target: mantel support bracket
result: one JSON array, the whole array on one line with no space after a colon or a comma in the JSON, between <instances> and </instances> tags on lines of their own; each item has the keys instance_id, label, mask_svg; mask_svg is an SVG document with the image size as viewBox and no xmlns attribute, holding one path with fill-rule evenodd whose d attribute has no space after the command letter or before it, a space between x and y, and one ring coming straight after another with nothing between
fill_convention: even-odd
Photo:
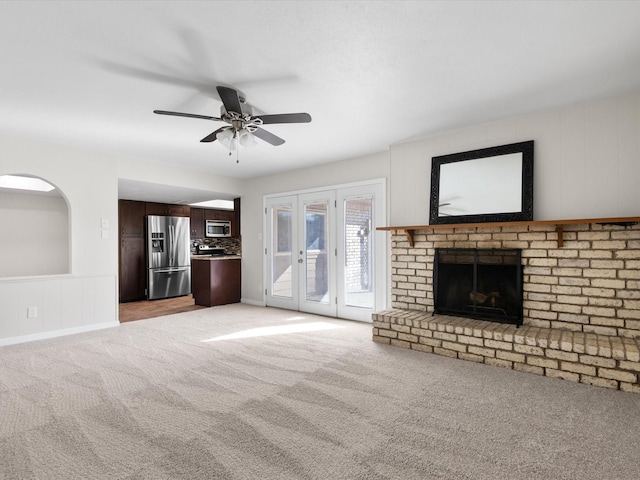
<instances>
[{"instance_id":1,"label":"mantel support bracket","mask_svg":"<svg viewBox=\"0 0 640 480\"><path fill-rule=\"evenodd\" d=\"M414 247L414 232L416 232L412 229L405 229L404 231L407 237L410 247Z\"/></svg>"},{"instance_id":2,"label":"mantel support bracket","mask_svg":"<svg viewBox=\"0 0 640 480\"><path fill-rule=\"evenodd\" d=\"M556 225L557 240L557 244L558 248L562 248L563 246L563 225L560 224Z\"/></svg>"}]
</instances>

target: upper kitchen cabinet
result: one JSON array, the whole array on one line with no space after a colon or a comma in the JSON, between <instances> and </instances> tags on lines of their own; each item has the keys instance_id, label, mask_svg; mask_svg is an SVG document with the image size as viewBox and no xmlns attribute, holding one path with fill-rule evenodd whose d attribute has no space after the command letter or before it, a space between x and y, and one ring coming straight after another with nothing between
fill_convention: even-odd
<instances>
[{"instance_id":1,"label":"upper kitchen cabinet","mask_svg":"<svg viewBox=\"0 0 640 480\"><path fill-rule=\"evenodd\" d=\"M233 221L234 211L225 210L211 209L205 209L205 220L220 220Z\"/></svg>"},{"instance_id":2,"label":"upper kitchen cabinet","mask_svg":"<svg viewBox=\"0 0 640 480\"><path fill-rule=\"evenodd\" d=\"M118 204L119 210L119 232L121 237L144 237L144 218L146 214L146 202L126 200L120 200Z\"/></svg>"},{"instance_id":3,"label":"upper kitchen cabinet","mask_svg":"<svg viewBox=\"0 0 640 480\"><path fill-rule=\"evenodd\" d=\"M204 228L205 222L204 215L206 210L202 208L193 208L193 206L190 210L190 220L191 238L195 239L199 239L204 238L205 234Z\"/></svg>"},{"instance_id":4,"label":"upper kitchen cabinet","mask_svg":"<svg viewBox=\"0 0 640 480\"><path fill-rule=\"evenodd\" d=\"M190 217L190 207L187 205L178 205L146 202L146 215L173 216Z\"/></svg>"},{"instance_id":5,"label":"upper kitchen cabinet","mask_svg":"<svg viewBox=\"0 0 640 480\"><path fill-rule=\"evenodd\" d=\"M240 237L240 197L234 200L234 210L227 210L208 208L198 208L192 207L190 215L191 225L191 239L201 239L206 237L205 226L207 220L218 221L231 221L231 237Z\"/></svg>"}]
</instances>

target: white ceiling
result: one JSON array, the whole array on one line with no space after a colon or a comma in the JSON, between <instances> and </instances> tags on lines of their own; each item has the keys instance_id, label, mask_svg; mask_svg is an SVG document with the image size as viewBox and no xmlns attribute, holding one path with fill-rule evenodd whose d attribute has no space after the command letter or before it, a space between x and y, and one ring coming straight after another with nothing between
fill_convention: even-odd
<instances>
[{"instance_id":1,"label":"white ceiling","mask_svg":"<svg viewBox=\"0 0 640 480\"><path fill-rule=\"evenodd\" d=\"M471 1L224 1L48 2L43 1L0 1L0 131L5 133L240 178L247 178L386 150L392 144L438 132L628 91L640 88L640 2L592 1ZM217 84L237 88L258 113L308 112L314 120L308 124L270 125L264 128L287 140L278 148L260 141L258 148L241 150L238 164L218 142L200 144L199 140L223 124L203 120L155 115L154 108L217 116L221 103L215 89Z\"/></svg>"}]
</instances>

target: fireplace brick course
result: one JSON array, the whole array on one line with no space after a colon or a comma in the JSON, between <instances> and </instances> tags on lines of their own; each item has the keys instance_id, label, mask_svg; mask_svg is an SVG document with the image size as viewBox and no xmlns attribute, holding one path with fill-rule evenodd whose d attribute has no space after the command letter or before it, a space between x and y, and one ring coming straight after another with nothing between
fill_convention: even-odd
<instances>
[{"instance_id":1,"label":"fireplace brick course","mask_svg":"<svg viewBox=\"0 0 640 480\"><path fill-rule=\"evenodd\" d=\"M395 309L390 309L373 315L373 338L375 342L491 365L597 386L640 393L640 337L614 337L598 334L528 326L519 327L481 320L440 315L433 316L429 313Z\"/></svg>"},{"instance_id":2,"label":"fireplace brick course","mask_svg":"<svg viewBox=\"0 0 640 480\"><path fill-rule=\"evenodd\" d=\"M414 230L412 247L402 229L394 231L391 240L391 310L374 315L373 339L378 342L600 386L640 392L638 380L640 370L638 342L640 338L640 225L626 226L588 223L566 225L563 234L563 246L558 246L558 234L552 225L530 225L452 228ZM523 326L518 329L514 326L478 320L438 315L432 317L433 305L433 269L435 248L488 248L521 249L523 270Z\"/></svg>"}]
</instances>

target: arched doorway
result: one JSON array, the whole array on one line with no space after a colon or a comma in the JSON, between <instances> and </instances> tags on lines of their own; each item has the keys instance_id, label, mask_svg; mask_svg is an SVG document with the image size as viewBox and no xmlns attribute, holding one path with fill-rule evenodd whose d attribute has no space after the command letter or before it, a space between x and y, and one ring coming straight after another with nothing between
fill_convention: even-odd
<instances>
[{"instance_id":1,"label":"arched doorway","mask_svg":"<svg viewBox=\"0 0 640 480\"><path fill-rule=\"evenodd\" d=\"M46 179L26 174L2 174L0 178L0 256L0 277L16 277L46 275L66 274L70 273L70 219L68 203L62 192Z\"/></svg>"}]
</instances>

